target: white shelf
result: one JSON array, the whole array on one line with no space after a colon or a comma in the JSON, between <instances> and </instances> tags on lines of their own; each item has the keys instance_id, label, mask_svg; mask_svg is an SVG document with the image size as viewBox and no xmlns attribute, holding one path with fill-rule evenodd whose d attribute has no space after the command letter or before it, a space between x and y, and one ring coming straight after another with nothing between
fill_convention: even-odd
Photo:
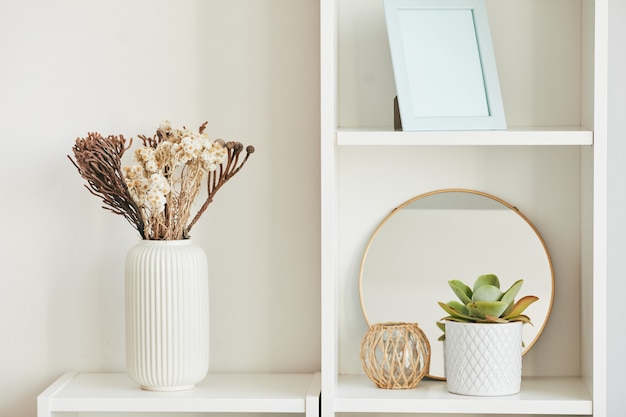
<instances>
[{"instance_id":1,"label":"white shelf","mask_svg":"<svg viewBox=\"0 0 626 417\"><path fill-rule=\"evenodd\" d=\"M422 380L415 389L405 390L393 390L379 389L364 375L339 375L335 403L335 412L385 413L466 413L470 410L477 414L541 414L592 415L592 398L581 379L576 377L532 377L523 379L521 394L499 397L479 397L455 395L448 392L444 381Z\"/></svg>"},{"instance_id":2,"label":"white shelf","mask_svg":"<svg viewBox=\"0 0 626 417\"><path fill-rule=\"evenodd\" d=\"M571 145L577 146L593 144L593 131L577 127L556 127L554 128L517 129L478 131L430 131L408 132L396 131L381 128L353 129L341 129L336 132L336 143L340 146L358 146L362 145L371 146L383 145L388 146L401 146L430 145L443 146L508 145L528 146Z\"/></svg>"},{"instance_id":3,"label":"white shelf","mask_svg":"<svg viewBox=\"0 0 626 417\"><path fill-rule=\"evenodd\" d=\"M303 413L307 416L318 416L319 410L320 378L319 374L210 374L192 390L173 392L154 392L142 390L123 373L87 373L67 372L56 381L38 397L38 417L52 417L58 412L216 412L261 413Z\"/></svg>"},{"instance_id":4,"label":"white shelf","mask_svg":"<svg viewBox=\"0 0 626 417\"><path fill-rule=\"evenodd\" d=\"M397 94L390 58L383 6L381 0L320 0L321 167L322 385L322 416L336 417L341 413L405 413L419 415L581 415L606 417L606 309L606 174L607 0L518 0L510 1L486 0L508 127L504 130L394 132L391 99ZM510 199L531 217L546 238L555 267L556 297L579 301L553 304L551 324L531 353L520 394L506 397L468 397L449 394L443 381L422 381L415 390L379 390L361 373L358 345L365 331L356 283L362 254L370 236L385 214L400 202L424 192L457 186L485 191ZM584 318L579 322L568 320L571 315Z\"/></svg>"}]
</instances>

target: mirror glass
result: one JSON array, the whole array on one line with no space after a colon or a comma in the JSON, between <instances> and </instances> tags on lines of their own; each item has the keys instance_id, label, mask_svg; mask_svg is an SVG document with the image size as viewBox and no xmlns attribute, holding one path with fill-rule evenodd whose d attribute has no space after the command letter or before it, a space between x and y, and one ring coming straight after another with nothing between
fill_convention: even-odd
<instances>
[{"instance_id":1,"label":"mirror glass","mask_svg":"<svg viewBox=\"0 0 626 417\"><path fill-rule=\"evenodd\" d=\"M549 317L553 301L554 277L550 255L542 238L530 221L512 205L492 195L472 190L450 189L435 191L418 196L395 208L381 223L373 234L367 246L361 262L359 288L362 308L368 325L380 322L416 322L424 330L431 344L431 365L427 376L437 379L444 379L443 354L443 343L437 340L442 334L435 322L447 315L436 302L447 302L457 298L448 285L448 280L459 279L471 287L478 275L493 274L498 276L504 290L520 278L525 280L518 297L534 294L540 298L525 311L535 325L524 325L524 354L530 349L542 332Z\"/></svg>"}]
</instances>

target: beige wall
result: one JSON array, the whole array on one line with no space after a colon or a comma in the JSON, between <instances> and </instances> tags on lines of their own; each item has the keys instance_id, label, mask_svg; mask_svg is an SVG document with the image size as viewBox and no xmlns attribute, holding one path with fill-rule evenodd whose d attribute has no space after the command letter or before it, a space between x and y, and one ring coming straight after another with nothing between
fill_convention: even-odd
<instances>
[{"instance_id":1,"label":"beige wall","mask_svg":"<svg viewBox=\"0 0 626 417\"><path fill-rule=\"evenodd\" d=\"M99 201L84 189L80 178L66 157L76 138L92 131L136 137L138 133L151 134L162 119L194 127L207 120L210 135L252 144L258 149L244 170L221 191L191 236L208 251L211 273L211 371L314 371L319 369L319 118L318 1L310 0L153 1L144 0L82 1L9 0L0 2L0 117L2 197L0 212L3 238L0 247L0 416L36 416L36 395L65 370L96 371L124 371L123 261L126 251L139 238L123 218L101 210Z\"/></svg>"}]
</instances>

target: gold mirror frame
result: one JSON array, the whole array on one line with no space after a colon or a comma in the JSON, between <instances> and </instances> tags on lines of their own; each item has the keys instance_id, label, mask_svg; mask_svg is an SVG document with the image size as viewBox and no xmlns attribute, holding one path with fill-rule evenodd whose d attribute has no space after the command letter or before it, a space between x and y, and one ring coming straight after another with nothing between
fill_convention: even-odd
<instances>
[{"instance_id":1,"label":"gold mirror frame","mask_svg":"<svg viewBox=\"0 0 626 417\"><path fill-rule=\"evenodd\" d=\"M550 283L549 300L539 300L544 304L545 314L541 323L535 321L532 316L534 326L537 330L531 341L525 341L525 347L522 354L526 354L536 342L542 333L546 325L552 309L554 296L554 271L551 256L543 238L531 221L514 206L499 198L484 192L469 189L455 188L437 190L418 195L395 208L385 217L372 234L362 256L359 273L359 294L362 311L367 324L370 328L375 323L371 322L366 309L363 286L365 266L371 248L378 234L393 216L414 202L434 195L446 193L465 193L486 198L493 202L499 203L505 208L518 215L531 230L541 245L545 254L545 261L549 267ZM449 301L446 299L435 299L427 301L436 309L441 312L441 317L445 316L445 312L438 306L437 301ZM460 279L470 285L475 277L450 277L450 279ZM445 376L432 374L429 369L426 376L433 379L445 380ZM410 322L419 322L413 317L396 317L390 320L398 319ZM429 338L434 351L437 351L437 340L430 336ZM501 277L506 285L512 284L513 277ZM442 284L452 300L453 294L444 282ZM526 279L520 295L530 294L524 291ZM439 355L434 355L436 361ZM489 270L483 273L491 273Z\"/></svg>"}]
</instances>

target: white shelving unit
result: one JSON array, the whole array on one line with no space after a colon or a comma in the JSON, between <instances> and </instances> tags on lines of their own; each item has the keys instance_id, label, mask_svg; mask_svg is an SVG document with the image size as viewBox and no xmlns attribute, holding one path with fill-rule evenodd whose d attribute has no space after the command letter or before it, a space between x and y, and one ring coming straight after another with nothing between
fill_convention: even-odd
<instances>
[{"instance_id":1,"label":"white shelving unit","mask_svg":"<svg viewBox=\"0 0 626 417\"><path fill-rule=\"evenodd\" d=\"M322 257L322 417L332 417L337 413L396 413L474 415L520 414L525 415L581 415L606 416L605 310L606 290L606 144L607 0L486 0L508 127L506 131L394 132L392 105L395 90L381 0L321 0L321 105ZM416 195L441 188L471 188L493 194L516 206L533 222L548 245L555 269L555 298L551 316L542 336L524 358L524 375L521 394L504 397L465 397L448 393L444 381L424 380L413 390L384 390L375 388L362 371L359 356L360 342L367 328L359 303L358 278L361 255L373 230L393 208Z\"/></svg>"},{"instance_id":2,"label":"white shelving unit","mask_svg":"<svg viewBox=\"0 0 626 417\"><path fill-rule=\"evenodd\" d=\"M176 412L187 413L298 413L310 417L319 416L320 374L210 374L192 390L173 392L154 392L142 390L128 378L127 374L109 373L87 373L67 372L38 396L38 417L53 417L59 415L100 412L105 413L172 413Z\"/></svg>"}]
</instances>

